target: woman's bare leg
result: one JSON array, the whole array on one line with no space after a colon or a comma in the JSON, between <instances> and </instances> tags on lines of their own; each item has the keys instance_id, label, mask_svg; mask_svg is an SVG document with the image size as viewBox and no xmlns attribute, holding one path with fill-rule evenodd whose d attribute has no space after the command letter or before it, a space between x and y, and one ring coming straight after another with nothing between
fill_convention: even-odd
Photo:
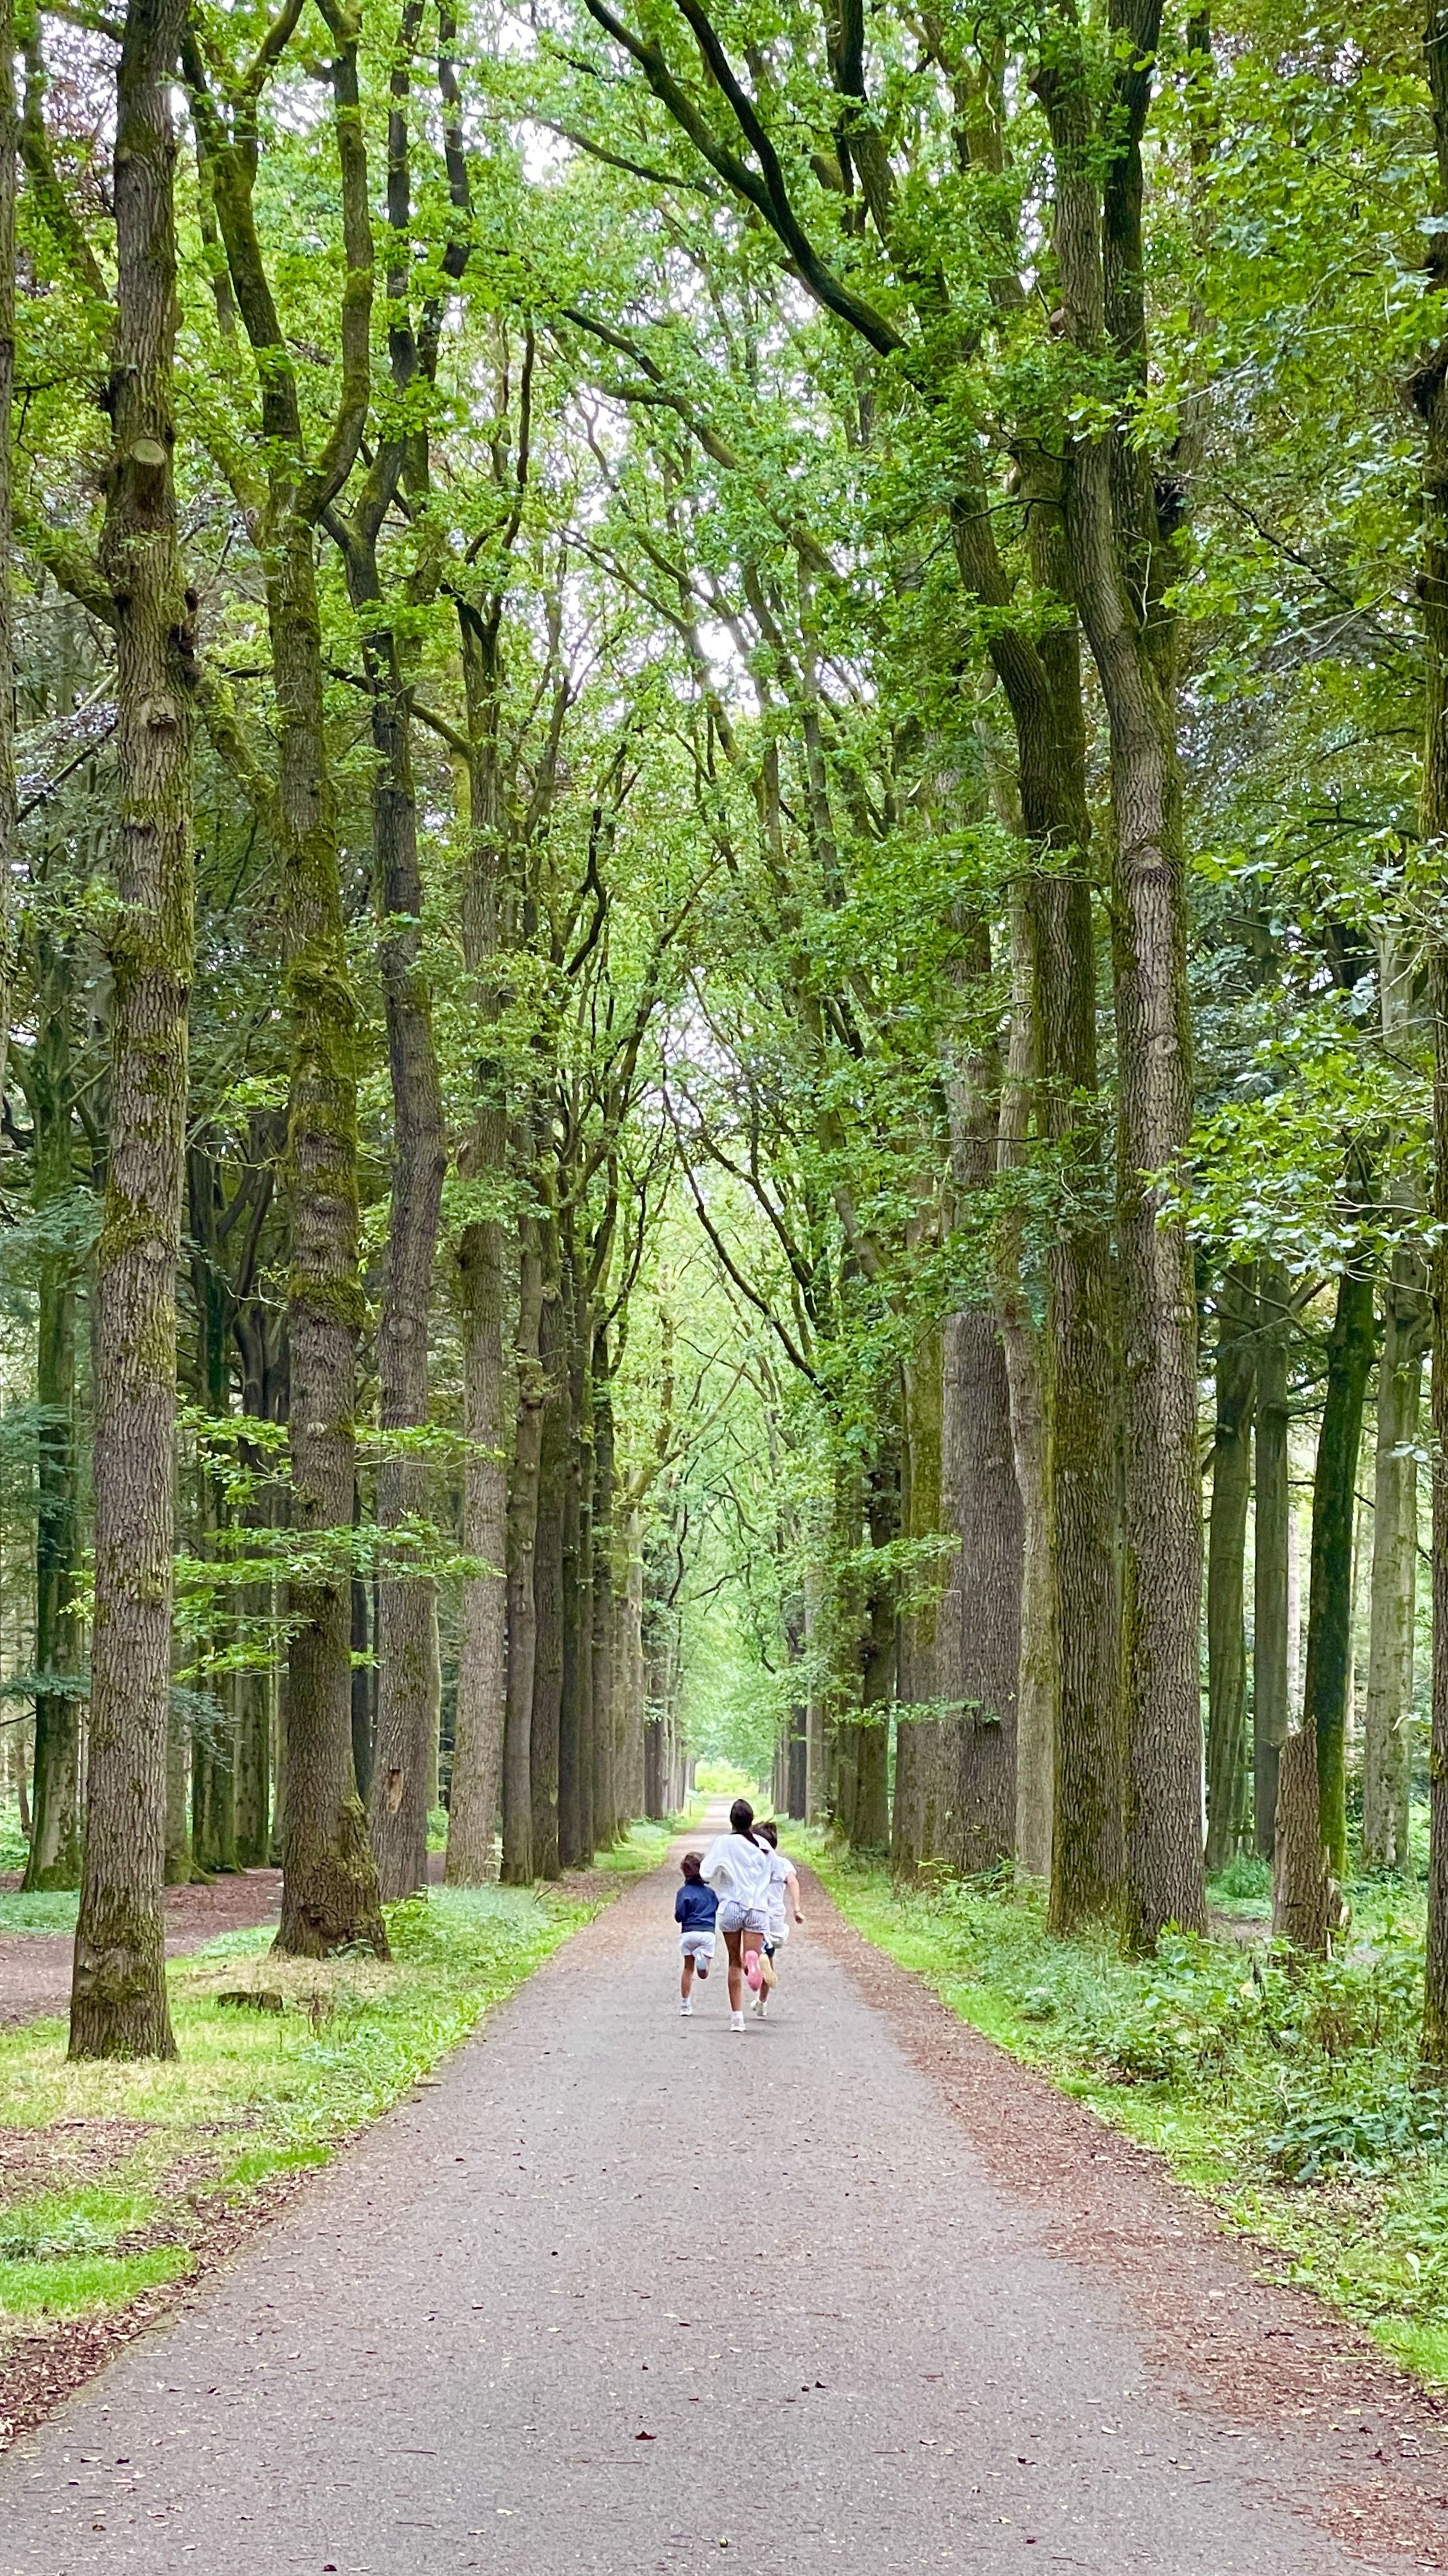
<instances>
[{"instance_id":1,"label":"woman's bare leg","mask_svg":"<svg viewBox=\"0 0 1448 2576\"><path fill-rule=\"evenodd\" d=\"M726 1930L724 1934L728 1963L727 1976L728 1996L731 2013L742 2013L744 1985L742 1963L742 1945L747 1936L736 1930Z\"/></svg>"}]
</instances>

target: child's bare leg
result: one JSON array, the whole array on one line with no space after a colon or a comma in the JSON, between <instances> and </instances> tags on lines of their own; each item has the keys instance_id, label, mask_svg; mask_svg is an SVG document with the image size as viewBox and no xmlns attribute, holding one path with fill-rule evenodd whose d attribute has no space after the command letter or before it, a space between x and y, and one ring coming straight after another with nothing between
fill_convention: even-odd
<instances>
[{"instance_id":1,"label":"child's bare leg","mask_svg":"<svg viewBox=\"0 0 1448 2576\"><path fill-rule=\"evenodd\" d=\"M685 2001L689 2000L694 1976L694 1957L692 1953L685 1953L682 1959L680 1983L681 2000Z\"/></svg>"}]
</instances>

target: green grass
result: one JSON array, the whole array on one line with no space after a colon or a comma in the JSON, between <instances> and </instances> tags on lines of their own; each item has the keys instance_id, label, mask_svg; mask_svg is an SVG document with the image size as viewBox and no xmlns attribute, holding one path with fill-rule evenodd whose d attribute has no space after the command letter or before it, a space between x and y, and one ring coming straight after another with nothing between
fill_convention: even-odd
<instances>
[{"instance_id":1,"label":"green grass","mask_svg":"<svg viewBox=\"0 0 1448 2576\"><path fill-rule=\"evenodd\" d=\"M436 1890L388 1910L393 1961L350 1955L323 1963L277 1960L268 1928L231 1932L168 1970L179 2058L173 2063L68 2065L65 2023L54 2019L0 2031L0 2088L10 2146L0 2193L0 2340L36 2322L70 2320L115 2309L194 2268L215 2218L243 2208L279 2179L326 2162L355 2130L382 2114L599 1907L597 1901L556 1889L489 1888ZM668 1847L669 1827L638 1827L605 1863L620 1880L656 1866ZM281 1997L281 2012L240 2009L220 1998L239 1989L263 1989Z\"/></svg>"},{"instance_id":2,"label":"green grass","mask_svg":"<svg viewBox=\"0 0 1448 2576\"><path fill-rule=\"evenodd\" d=\"M0 1934L64 1934L74 1931L80 1898L76 1889L28 1892L0 1891Z\"/></svg>"},{"instance_id":3,"label":"green grass","mask_svg":"<svg viewBox=\"0 0 1448 2576\"><path fill-rule=\"evenodd\" d=\"M1415 2087L1422 1976L1422 1897L1418 1891L1366 1880L1352 1888L1353 1924L1344 1955L1303 1971L1263 1941L1164 1939L1155 1961L1124 1962L1106 1938L1053 1939L1046 1931L1040 1892L979 1880L897 1892L886 1869L845 1859L818 1835L796 1836L847 1917L870 1939L933 1986L950 2009L1136 2140L1159 2151L1179 2178L1277 2253L1284 2275L1328 2296L1424 2378L1448 2386L1448 2098ZM1249 1862L1212 1886L1213 1906L1249 1921L1263 1901Z\"/></svg>"}]
</instances>

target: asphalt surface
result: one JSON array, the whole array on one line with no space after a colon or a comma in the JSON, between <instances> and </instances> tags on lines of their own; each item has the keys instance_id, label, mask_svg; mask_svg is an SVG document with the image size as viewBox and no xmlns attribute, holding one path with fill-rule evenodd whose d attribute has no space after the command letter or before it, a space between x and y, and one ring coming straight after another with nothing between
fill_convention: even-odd
<instances>
[{"instance_id":1,"label":"asphalt surface","mask_svg":"<svg viewBox=\"0 0 1448 2576\"><path fill-rule=\"evenodd\" d=\"M637 2576L726 2565L759 2576L1070 2570L1108 2576L1348 2576L1414 2562L1344 2553L1313 2515L1331 2464L1318 2435L1270 2435L1196 2405L1109 2267L1060 2252L1040 2208L1003 2182L849 1972L808 1930L794 1938L770 2023L731 2035L720 1973L690 2020L678 2014L670 1872L641 1883L547 1964L417 2099L399 2108L162 2327L131 2348L0 2467L0 2568L9 2576L145 2570L145 2576L449 2576L475 2568L506 2576Z\"/></svg>"}]
</instances>

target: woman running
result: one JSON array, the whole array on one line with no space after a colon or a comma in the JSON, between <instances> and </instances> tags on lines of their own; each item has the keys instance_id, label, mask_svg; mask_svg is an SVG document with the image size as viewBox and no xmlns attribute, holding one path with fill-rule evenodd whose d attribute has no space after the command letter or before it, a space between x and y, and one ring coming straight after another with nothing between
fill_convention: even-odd
<instances>
[{"instance_id":1,"label":"woman running","mask_svg":"<svg viewBox=\"0 0 1448 2576\"><path fill-rule=\"evenodd\" d=\"M762 1981L762 1945L767 1934L771 1877L771 1857L767 1847L753 1838L754 1811L749 1801L737 1798L730 1810L730 1832L715 1839L704 1856L701 1874L719 1898L717 1927L724 1935L728 1960L727 1978L732 2031L744 2031L743 1995L745 1984L757 1995Z\"/></svg>"}]
</instances>

